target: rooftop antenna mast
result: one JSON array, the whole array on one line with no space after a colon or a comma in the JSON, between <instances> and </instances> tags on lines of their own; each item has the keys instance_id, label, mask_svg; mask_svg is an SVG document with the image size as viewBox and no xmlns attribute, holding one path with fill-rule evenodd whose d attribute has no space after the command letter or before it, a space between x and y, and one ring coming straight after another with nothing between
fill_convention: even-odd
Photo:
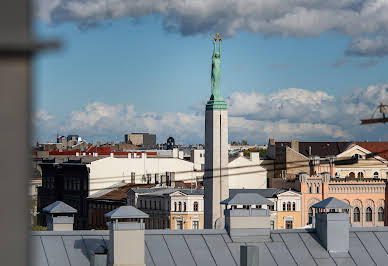
<instances>
[{"instance_id":1,"label":"rooftop antenna mast","mask_svg":"<svg viewBox=\"0 0 388 266\"><path fill-rule=\"evenodd\" d=\"M371 118L369 119L367 119L361 120L361 125L369 124L384 123L388 122L388 116L387 118L388 112L388 105L382 103L381 102L379 106L377 106L377 107L373 113ZM374 118L374 116L378 110L382 115L382 117L378 118Z\"/></svg>"}]
</instances>

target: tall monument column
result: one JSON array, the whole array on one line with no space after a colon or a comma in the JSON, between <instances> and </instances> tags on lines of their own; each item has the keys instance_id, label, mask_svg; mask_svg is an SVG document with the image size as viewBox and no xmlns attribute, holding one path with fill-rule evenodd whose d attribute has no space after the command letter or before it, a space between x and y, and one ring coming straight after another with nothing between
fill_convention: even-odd
<instances>
[{"instance_id":1,"label":"tall monument column","mask_svg":"<svg viewBox=\"0 0 388 266\"><path fill-rule=\"evenodd\" d=\"M204 216L204 226L206 229L217 228L223 228L224 222L224 206L220 204L221 201L227 199L229 195L228 166L228 123L227 106L220 93L220 80L221 72L220 67L221 45L221 39L218 33L213 41L214 46L212 58L211 85L211 96L206 105L205 122L205 163L204 186L205 197L204 198L205 209ZM218 52L217 49L217 41L218 43Z\"/></svg>"}]
</instances>

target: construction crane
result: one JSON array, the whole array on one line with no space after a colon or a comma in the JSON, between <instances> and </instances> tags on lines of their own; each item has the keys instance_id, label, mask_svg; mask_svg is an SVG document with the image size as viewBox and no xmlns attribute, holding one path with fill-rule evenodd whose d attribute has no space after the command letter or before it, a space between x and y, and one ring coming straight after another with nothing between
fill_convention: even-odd
<instances>
[{"instance_id":1,"label":"construction crane","mask_svg":"<svg viewBox=\"0 0 388 266\"><path fill-rule=\"evenodd\" d=\"M388 122L388 117L386 116L388 113L388 105L386 105L382 103L378 106L377 107L373 113L371 119L367 119L361 120L361 123L362 125L367 124L384 123ZM381 114L382 114L382 117L380 118L374 118L374 114L375 115L378 109Z\"/></svg>"}]
</instances>

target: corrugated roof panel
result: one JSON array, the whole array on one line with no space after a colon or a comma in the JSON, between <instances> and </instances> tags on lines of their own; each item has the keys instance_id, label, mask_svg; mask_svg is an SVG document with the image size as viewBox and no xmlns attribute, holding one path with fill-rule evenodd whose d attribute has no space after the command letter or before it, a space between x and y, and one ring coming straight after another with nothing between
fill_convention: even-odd
<instances>
[{"instance_id":1,"label":"corrugated roof panel","mask_svg":"<svg viewBox=\"0 0 388 266\"><path fill-rule=\"evenodd\" d=\"M102 236L92 236L82 235L82 238L84 242L86 249L86 250L90 257L90 255L94 249L98 246L103 246L108 248L103 239Z\"/></svg>"},{"instance_id":2,"label":"corrugated roof panel","mask_svg":"<svg viewBox=\"0 0 388 266\"><path fill-rule=\"evenodd\" d=\"M323 248L320 242L320 241L315 234L305 233L299 233L299 235L303 241L309 251L314 259L319 259L330 258L330 256L328 252Z\"/></svg>"},{"instance_id":3,"label":"corrugated roof panel","mask_svg":"<svg viewBox=\"0 0 388 266\"><path fill-rule=\"evenodd\" d=\"M315 261L316 262L318 266L337 266L337 265L332 258L319 258L315 259Z\"/></svg>"},{"instance_id":4,"label":"corrugated roof panel","mask_svg":"<svg viewBox=\"0 0 388 266\"><path fill-rule=\"evenodd\" d=\"M90 263L89 258L89 254L87 250L83 240L81 236L62 236L63 241L67 252L70 263L73 266L77 266L86 265Z\"/></svg>"},{"instance_id":5,"label":"corrugated roof panel","mask_svg":"<svg viewBox=\"0 0 388 266\"><path fill-rule=\"evenodd\" d=\"M31 239L31 260L30 262L32 266L44 266L48 265L48 264L45 252L43 248L43 247L40 236L33 236Z\"/></svg>"},{"instance_id":6,"label":"corrugated roof panel","mask_svg":"<svg viewBox=\"0 0 388 266\"><path fill-rule=\"evenodd\" d=\"M283 242L282 237L281 239L280 234L277 234L271 233L271 238L273 242Z\"/></svg>"},{"instance_id":7,"label":"corrugated roof panel","mask_svg":"<svg viewBox=\"0 0 388 266\"><path fill-rule=\"evenodd\" d=\"M349 253L357 265L375 265L375 264L370 257L368 253L361 242L358 237L349 237L349 242L350 240L349 247Z\"/></svg>"},{"instance_id":8,"label":"corrugated roof panel","mask_svg":"<svg viewBox=\"0 0 388 266\"><path fill-rule=\"evenodd\" d=\"M215 259L217 265L221 265L225 266L230 265L235 266L236 264L233 257L222 236L220 235L203 235L204 238L208 247L212 254L214 259Z\"/></svg>"},{"instance_id":9,"label":"corrugated roof panel","mask_svg":"<svg viewBox=\"0 0 388 266\"><path fill-rule=\"evenodd\" d=\"M240 260L240 246L245 245L245 243L227 243L227 245L235 261L239 264Z\"/></svg>"},{"instance_id":10,"label":"corrugated roof panel","mask_svg":"<svg viewBox=\"0 0 388 266\"><path fill-rule=\"evenodd\" d=\"M379 265L387 265L388 263L388 255L379 241L373 232L357 232L356 234L359 238L376 264Z\"/></svg>"},{"instance_id":11,"label":"corrugated roof panel","mask_svg":"<svg viewBox=\"0 0 388 266\"><path fill-rule=\"evenodd\" d=\"M145 235L145 240L150 252L150 254L156 266L157 265L164 266L175 265L167 246L165 241L163 237L163 235Z\"/></svg>"},{"instance_id":12,"label":"corrugated roof panel","mask_svg":"<svg viewBox=\"0 0 388 266\"><path fill-rule=\"evenodd\" d=\"M208 248L202 235L184 235L184 237L193 257L197 265L216 265L211 253L210 252Z\"/></svg>"},{"instance_id":13,"label":"corrugated roof panel","mask_svg":"<svg viewBox=\"0 0 388 266\"><path fill-rule=\"evenodd\" d=\"M334 257L333 259L335 260L336 265L341 266L356 266L356 265L352 258L351 257L347 257L341 258Z\"/></svg>"},{"instance_id":14,"label":"corrugated roof panel","mask_svg":"<svg viewBox=\"0 0 388 266\"><path fill-rule=\"evenodd\" d=\"M381 244L382 244L386 251L387 250L388 252L388 232L374 232L374 233L378 239L379 239Z\"/></svg>"},{"instance_id":15,"label":"corrugated roof panel","mask_svg":"<svg viewBox=\"0 0 388 266\"><path fill-rule=\"evenodd\" d=\"M182 235L165 235L164 238L165 240L176 265L185 265L189 266L192 265L196 265L196 264L189 250L185 240Z\"/></svg>"},{"instance_id":16,"label":"corrugated roof panel","mask_svg":"<svg viewBox=\"0 0 388 266\"><path fill-rule=\"evenodd\" d=\"M274 259L267 247L264 243L260 243L256 242L257 243L246 243L246 245L251 245L260 247L259 248L259 264L261 265L272 266L276 266L277 264Z\"/></svg>"},{"instance_id":17,"label":"corrugated roof panel","mask_svg":"<svg viewBox=\"0 0 388 266\"><path fill-rule=\"evenodd\" d=\"M148 248L145 242L145 264L148 266L153 266L155 265L153 261Z\"/></svg>"},{"instance_id":18,"label":"corrugated roof panel","mask_svg":"<svg viewBox=\"0 0 388 266\"><path fill-rule=\"evenodd\" d=\"M288 249L287 248L284 243L280 242L268 242L266 244L272 255L278 265L296 265L296 264Z\"/></svg>"},{"instance_id":19,"label":"corrugated roof panel","mask_svg":"<svg viewBox=\"0 0 388 266\"><path fill-rule=\"evenodd\" d=\"M291 253L298 265L305 265L307 266L316 265L316 264L314 260L311 256L309 252L299 235L294 233L289 233L291 234L281 234L281 236L288 249Z\"/></svg>"},{"instance_id":20,"label":"corrugated roof panel","mask_svg":"<svg viewBox=\"0 0 388 266\"><path fill-rule=\"evenodd\" d=\"M61 236L43 236L41 237L43 244L43 246L46 252L47 257L49 264L50 265L63 266L61 265L68 266L69 266L69 260L65 250Z\"/></svg>"}]
</instances>

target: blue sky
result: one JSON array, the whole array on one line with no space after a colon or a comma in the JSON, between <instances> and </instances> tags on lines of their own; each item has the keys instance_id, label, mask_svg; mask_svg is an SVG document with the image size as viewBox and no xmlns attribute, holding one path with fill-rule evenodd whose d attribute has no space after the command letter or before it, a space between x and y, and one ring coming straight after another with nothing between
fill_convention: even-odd
<instances>
[{"instance_id":1,"label":"blue sky","mask_svg":"<svg viewBox=\"0 0 388 266\"><path fill-rule=\"evenodd\" d=\"M120 17L94 20L85 26L82 18L72 16L62 7L61 17L52 11L48 20L46 15L37 16L35 32L42 39L59 38L64 46L58 51L44 53L38 56L36 62L36 138L42 141L53 139L57 131L63 134L78 133L89 140L121 138L123 133L137 131L155 131L158 135L158 141L162 143L167 136L172 135L182 143L203 142L203 115L204 103L210 97L211 38L214 32L214 25L196 32L189 19L173 30L166 30L165 15L135 16L131 13ZM317 30L316 34L284 33L253 32L248 26L231 32L225 27L225 38L222 45L222 69L221 92L230 104L230 139L247 138L250 142L265 143L271 135L283 139L295 137L311 140L388 139L385 126L375 126L365 129L358 125L360 117L369 117L380 100L388 100L387 92L384 87L388 80L386 73L387 61L379 46L373 51L363 46L355 52L360 42L354 35L332 30ZM292 106L306 113L318 113L315 121L313 117L305 120L286 116L291 112L286 109L270 119L257 114L269 112L275 105ZM358 111L344 117L345 112L338 109L334 120L327 117L325 109L333 106L347 110L354 108ZM308 97L315 97L319 110L311 110L310 103ZM250 111L243 111L245 106L250 106ZM357 47L349 48L353 41ZM110 124L113 119L121 122ZM300 91L288 91L294 87ZM243 128L250 123L251 128Z\"/></svg>"}]
</instances>

